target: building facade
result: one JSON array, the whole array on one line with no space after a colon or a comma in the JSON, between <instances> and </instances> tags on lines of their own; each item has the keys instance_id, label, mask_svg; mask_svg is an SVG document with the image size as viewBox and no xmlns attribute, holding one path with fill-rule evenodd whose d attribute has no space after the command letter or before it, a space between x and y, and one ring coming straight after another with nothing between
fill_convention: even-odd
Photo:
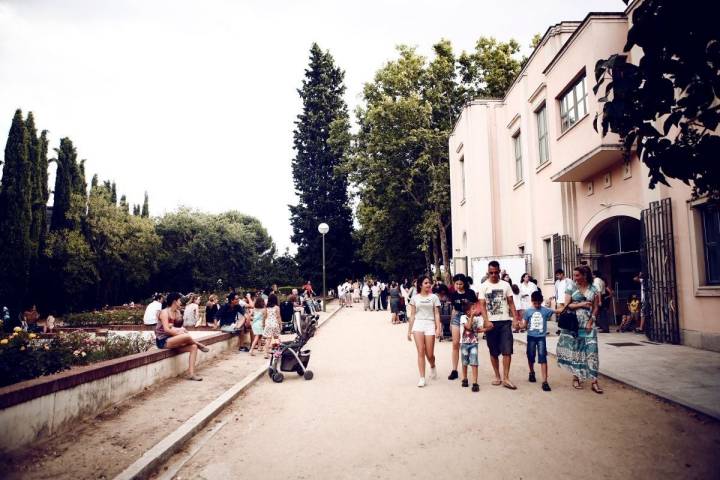
<instances>
[{"instance_id":1,"label":"building facade","mask_svg":"<svg viewBox=\"0 0 720 480\"><path fill-rule=\"evenodd\" d=\"M676 180L649 190L647 169L634 154L626 158L616 134L600 135L593 127L593 118L602 107L593 91L595 62L623 51L635 2L625 12L591 13L582 21L562 22L550 27L503 99L475 100L466 106L457 120L449 142L454 270L482 277L489 257L525 262L525 270L537 278L546 298L553 295L554 270L561 267L571 276L573 267L583 261L600 271L617 294L611 313L621 317L630 294L640 294L640 285L634 279L641 270L645 276L646 312L651 340L720 351L720 233L719 210L691 197L691 188ZM629 52L629 61L637 63L643 52L637 48Z\"/></svg>"}]
</instances>

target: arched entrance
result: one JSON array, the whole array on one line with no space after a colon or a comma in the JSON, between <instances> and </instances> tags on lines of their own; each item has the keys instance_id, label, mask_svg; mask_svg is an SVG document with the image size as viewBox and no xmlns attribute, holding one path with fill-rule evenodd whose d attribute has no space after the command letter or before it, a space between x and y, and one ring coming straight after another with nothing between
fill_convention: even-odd
<instances>
[{"instance_id":1,"label":"arched entrance","mask_svg":"<svg viewBox=\"0 0 720 480\"><path fill-rule=\"evenodd\" d=\"M640 250L642 237L640 220L629 216L619 215L608 218L594 227L588 235L585 245L590 251L583 251L582 256L589 260L594 270L599 270L607 283L615 292L615 304L609 306L610 313L619 322L628 299L633 294L640 295L640 285L633 280L641 269L641 261Z\"/></svg>"}]
</instances>

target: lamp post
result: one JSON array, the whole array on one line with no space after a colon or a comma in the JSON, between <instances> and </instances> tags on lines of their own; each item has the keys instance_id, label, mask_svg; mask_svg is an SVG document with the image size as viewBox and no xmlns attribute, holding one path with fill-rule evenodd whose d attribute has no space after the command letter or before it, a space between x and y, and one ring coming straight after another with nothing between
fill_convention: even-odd
<instances>
[{"instance_id":1,"label":"lamp post","mask_svg":"<svg viewBox=\"0 0 720 480\"><path fill-rule=\"evenodd\" d=\"M318 229L319 232L322 236L322 259L323 281L323 312L327 311L326 310L326 276L325 253L325 236L328 232L329 228L328 224L323 222L324 223L319 224Z\"/></svg>"}]
</instances>

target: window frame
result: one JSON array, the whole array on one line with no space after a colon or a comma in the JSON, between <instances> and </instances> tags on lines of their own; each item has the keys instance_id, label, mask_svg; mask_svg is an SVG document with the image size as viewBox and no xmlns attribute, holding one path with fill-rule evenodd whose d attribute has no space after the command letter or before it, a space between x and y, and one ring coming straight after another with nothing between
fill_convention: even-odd
<instances>
[{"instance_id":1,"label":"window frame","mask_svg":"<svg viewBox=\"0 0 720 480\"><path fill-rule=\"evenodd\" d=\"M552 237L542 238L543 242L543 248L545 259L545 280L554 280L554 273L553 269L554 263L554 255L552 241Z\"/></svg>"},{"instance_id":2,"label":"window frame","mask_svg":"<svg viewBox=\"0 0 720 480\"><path fill-rule=\"evenodd\" d=\"M547 122L547 105L543 102L539 108L535 111L538 141L538 167L542 166L550 161L549 150L549 146ZM544 152L545 157L543 160L543 153Z\"/></svg>"},{"instance_id":3,"label":"window frame","mask_svg":"<svg viewBox=\"0 0 720 480\"><path fill-rule=\"evenodd\" d=\"M465 166L465 162L464 155L462 155L459 159L459 161L461 165L461 176L462 188L461 190L462 194L461 203L465 201L466 199L466 181Z\"/></svg>"},{"instance_id":4,"label":"window frame","mask_svg":"<svg viewBox=\"0 0 720 480\"><path fill-rule=\"evenodd\" d=\"M586 86L586 73L583 71L580 76L573 81L558 97L560 105L560 121L561 133L565 132L588 114L587 105L587 100L588 94ZM580 113L580 106L582 106L582 113ZM578 98L579 91L582 95Z\"/></svg>"},{"instance_id":5,"label":"window frame","mask_svg":"<svg viewBox=\"0 0 720 480\"><path fill-rule=\"evenodd\" d=\"M522 152L521 135L521 131L519 128L512 136L513 145L513 149L515 164L515 185L520 184L524 179L524 175L522 163Z\"/></svg>"},{"instance_id":6,"label":"window frame","mask_svg":"<svg viewBox=\"0 0 720 480\"><path fill-rule=\"evenodd\" d=\"M704 263L704 285L711 286L720 286L720 264L713 269L716 273L716 277L711 279L710 257L709 253L710 249L715 250L715 254L716 258L720 259L720 209L705 204L699 208L700 214L700 219L702 254L702 259ZM707 216L715 214L715 226L719 230L714 234L718 237L711 241L708 240L708 221Z\"/></svg>"}]
</instances>

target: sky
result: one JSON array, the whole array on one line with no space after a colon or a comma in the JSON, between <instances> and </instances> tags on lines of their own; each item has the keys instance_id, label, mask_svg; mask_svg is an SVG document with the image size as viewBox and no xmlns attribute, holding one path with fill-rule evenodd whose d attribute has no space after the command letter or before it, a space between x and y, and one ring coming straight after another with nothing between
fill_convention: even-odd
<instances>
[{"instance_id":1,"label":"sky","mask_svg":"<svg viewBox=\"0 0 720 480\"><path fill-rule=\"evenodd\" d=\"M421 53L429 54L432 44L444 37L451 40L457 52L472 49L479 36L492 36L504 41L515 37L527 55L532 36L563 20L581 20L590 11L622 11L625 6L621 0L508 0L503 2L471 0L365 0L361 2L322 0L0 0L0 138L4 143L15 110L33 111L39 130L48 129L51 149L58 146L60 137L71 137L81 159L86 159L87 180L97 173L101 180L112 179L131 204L142 203L144 191L149 193L151 214L156 216L183 206L214 213L234 209L261 219L281 252L292 247L288 205L296 203L291 168L294 123L302 107L298 94L313 41L330 52L345 73L346 97L351 113L361 100L362 87L384 63L394 58L396 44L416 45Z\"/></svg>"}]
</instances>

